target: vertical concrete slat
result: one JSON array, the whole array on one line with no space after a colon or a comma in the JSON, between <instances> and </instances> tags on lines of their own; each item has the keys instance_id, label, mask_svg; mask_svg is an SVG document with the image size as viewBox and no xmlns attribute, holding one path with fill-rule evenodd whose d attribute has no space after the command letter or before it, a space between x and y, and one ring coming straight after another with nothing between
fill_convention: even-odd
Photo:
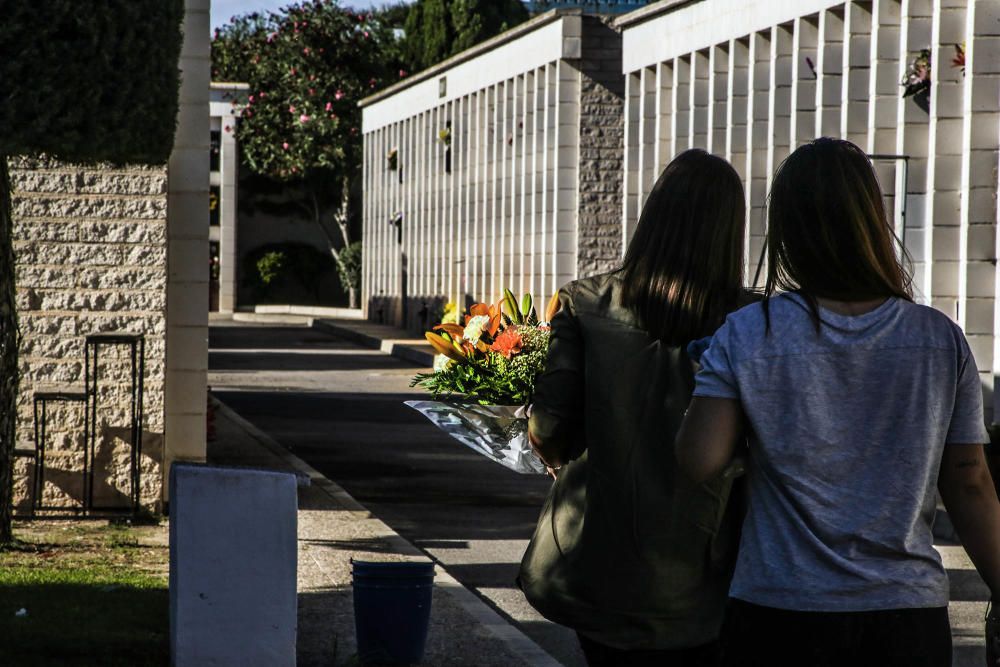
<instances>
[{"instance_id":1,"label":"vertical concrete slat","mask_svg":"<svg viewBox=\"0 0 1000 667\"><path fill-rule=\"evenodd\" d=\"M904 209L902 204L896 207L895 216L896 231L913 263L913 285L915 298L922 303L929 303L929 287L924 238L928 233L927 226L928 215L927 198L927 159L929 147L929 117L912 99L901 99L897 106L897 125L896 154L909 156L908 181L905 187L906 207L906 220L901 217ZM900 0L901 26L899 43L898 80L902 81L910 63L918 51L928 45L931 39L931 0ZM903 191L903 170L898 170L896 191Z\"/></svg>"},{"instance_id":2,"label":"vertical concrete slat","mask_svg":"<svg viewBox=\"0 0 1000 667\"><path fill-rule=\"evenodd\" d=\"M932 305L956 320L960 319L959 304L959 254L962 129L963 80L960 72L949 65L954 52L953 45L965 40L965 7L951 0L934 0L932 16L931 59L933 67L928 135L928 156L927 179L929 225L923 242L927 261L925 267L925 285Z\"/></svg>"},{"instance_id":3,"label":"vertical concrete slat","mask_svg":"<svg viewBox=\"0 0 1000 667\"><path fill-rule=\"evenodd\" d=\"M748 286L752 284L762 257L765 222L764 218L767 183L767 156L770 143L771 129L769 114L770 90L770 31L750 35L749 54L749 72L747 118L746 171L747 220L745 246L748 253L746 265Z\"/></svg>"},{"instance_id":4,"label":"vertical concrete slat","mask_svg":"<svg viewBox=\"0 0 1000 667\"><path fill-rule=\"evenodd\" d=\"M539 189L540 185L539 162L539 125L541 117L540 92L544 79L541 68L536 68L532 73L532 97L531 142L532 146L530 200L530 290L534 297L544 303L545 296L544 288L539 273L539 254L544 252L544 245L540 243L539 214Z\"/></svg>"},{"instance_id":5,"label":"vertical concrete slat","mask_svg":"<svg viewBox=\"0 0 1000 667\"><path fill-rule=\"evenodd\" d=\"M871 68L871 36L872 26L871 1L861 2L854 0L844 5L843 65L842 70L845 74L842 78L840 136L864 148L868 142L867 138L869 105L869 80Z\"/></svg>"},{"instance_id":6,"label":"vertical concrete slat","mask_svg":"<svg viewBox=\"0 0 1000 667\"><path fill-rule=\"evenodd\" d=\"M814 136L818 137L822 136L835 137L840 135L843 68L843 47L844 25L843 6L840 6L820 12L818 28L816 103L816 124Z\"/></svg>"},{"instance_id":7,"label":"vertical concrete slat","mask_svg":"<svg viewBox=\"0 0 1000 667\"><path fill-rule=\"evenodd\" d=\"M901 92L899 72L900 10L900 0L873 0L871 18L870 71L870 83L868 92L869 108L866 151L870 154L893 154L896 148L897 109Z\"/></svg>"},{"instance_id":8,"label":"vertical concrete slat","mask_svg":"<svg viewBox=\"0 0 1000 667\"><path fill-rule=\"evenodd\" d=\"M638 217L639 195L639 167L643 150L641 112L642 69L639 73L630 73L625 75L626 87L624 106L625 126L623 184L623 248L627 247L633 234Z\"/></svg>"},{"instance_id":9,"label":"vertical concrete slat","mask_svg":"<svg viewBox=\"0 0 1000 667\"><path fill-rule=\"evenodd\" d=\"M749 62L749 49L748 42L742 39L732 39L729 44L729 69L728 96L730 101L727 110L726 158L734 167L744 181L744 187L748 188L746 165L747 126L748 108Z\"/></svg>"},{"instance_id":10,"label":"vertical concrete slat","mask_svg":"<svg viewBox=\"0 0 1000 667\"><path fill-rule=\"evenodd\" d=\"M793 80L793 40L792 25L773 26L771 31L770 72L770 89L768 101L768 116L770 141L768 141L766 191L770 193L774 172L789 153L789 142L792 112L791 91Z\"/></svg>"},{"instance_id":11,"label":"vertical concrete slat","mask_svg":"<svg viewBox=\"0 0 1000 667\"><path fill-rule=\"evenodd\" d=\"M730 101L729 72L730 61L728 43L714 45L710 49L710 77L709 88L710 92L708 128L708 151L718 155L725 155L727 151L727 127L728 109Z\"/></svg>"},{"instance_id":12,"label":"vertical concrete slat","mask_svg":"<svg viewBox=\"0 0 1000 667\"><path fill-rule=\"evenodd\" d=\"M371 262L370 257L372 249L369 239L371 239L369 202L366 195L361 201L362 238L364 245L362 256L362 283L360 295L360 302L363 317L368 318L368 301L370 293ZM371 147L371 136L369 132L362 135L362 188L365 193L370 192L370 179L372 168L373 155Z\"/></svg>"},{"instance_id":13,"label":"vertical concrete slat","mask_svg":"<svg viewBox=\"0 0 1000 667\"><path fill-rule=\"evenodd\" d=\"M520 238L519 259L519 294L530 293L532 289L529 278L531 274L531 259L528 253L531 245L528 239L528 226L526 217L528 197L527 190L529 131L530 115L531 111L529 90L531 85L531 72L526 72L522 77L522 85L521 120L519 129L521 137L520 209L519 214L520 218L519 233Z\"/></svg>"},{"instance_id":14,"label":"vertical concrete slat","mask_svg":"<svg viewBox=\"0 0 1000 667\"><path fill-rule=\"evenodd\" d=\"M691 61L690 54L678 57L674 61L673 117L672 138L675 149L675 155L692 147L691 142Z\"/></svg>"},{"instance_id":15,"label":"vertical concrete slat","mask_svg":"<svg viewBox=\"0 0 1000 667\"><path fill-rule=\"evenodd\" d=\"M813 139L816 125L817 74L816 70L818 35L818 15L795 18L793 29L791 106L792 110L789 131L789 146L792 151L799 145Z\"/></svg>"},{"instance_id":16,"label":"vertical concrete slat","mask_svg":"<svg viewBox=\"0 0 1000 667\"><path fill-rule=\"evenodd\" d=\"M710 66L709 50L699 50L691 53L691 87L689 93L691 113L689 117L690 129L690 146L707 150L709 142L708 135L710 131Z\"/></svg>"},{"instance_id":17,"label":"vertical concrete slat","mask_svg":"<svg viewBox=\"0 0 1000 667\"><path fill-rule=\"evenodd\" d=\"M992 314L996 311L996 174L1000 169L997 131L1000 126L1000 7L987 0L969 0L966 11L965 66L963 106L961 198L959 248L959 322L968 337L984 386L988 419L995 421L993 409L995 337Z\"/></svg>"},{"instance_id":18,"label":"vertical concrete slat","mask_svg":"<svg viewBox=\"0 0 1000 667\"><path fill-rule=\"evenodd\" d=\"M654 161L657 177L673 156L673 145L671 131L672 106L673 68L671 62L661 62L656 65L657 78L656 89L656 137Z\"/></svg>"}]
</instances>

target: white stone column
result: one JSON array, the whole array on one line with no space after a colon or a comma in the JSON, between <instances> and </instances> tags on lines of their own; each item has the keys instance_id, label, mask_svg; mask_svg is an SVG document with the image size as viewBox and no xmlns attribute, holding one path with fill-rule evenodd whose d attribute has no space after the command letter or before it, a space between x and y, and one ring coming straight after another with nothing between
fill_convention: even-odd
<instances>
[{"instance_id":1,"label":"white stone column","mask_svg":"<svg viewBox=\"0 0 1000 667\"><path fill-rule=\"evenodd\" d=\"M819 40L817 48L816 123L814 136L819 137L823 136L834 137L840 136L843 68L843 54L844 19L843 6L820 12L818 26Z\"/></svg>"},{"instance_id":2,"label":"white stone column","mask_svg":"<svg viewBox=\"0 0 1000 667\"><path fill-rule=\"evenodd\" d=\"M843 64L841 117L840 122L840 137L849 140L863 149L867 146L871 57L871 36L872 26L871 3L853 1L846 3L844 10L844 35Z\"/></svg>"},{"instance_id":3,"label":"white stone column","mask_svg":"<svg viewBox=\"0 0 1000 667\"><path fill-rule=\"evenodd\" d=\"M775 171L789 154L789 142L792 112L791 93L793 78L793 34L787 26L776 26L771 29L770 58L770 88L768 102L768 122L770 127L767 157L766 178L766 191L770 192Z\"/></svg>"},{"instance_id":4,"label":"white stone column","mask_svg":"<svg viewBox=\"0 0 1000 667\"><path fill-rule=\"evenodd\" d=\"M714 45L710 49L710 59L708 134L708 141L707 150L718 155L724 155L726 151L726 137L727 133L726 122L729 104L729 62L728 43Z\"/></svg>"},{"instance_id":5,"label":"white stone column","mask_svg":"<svg viewBox=\"0 0 1000 667\"><path fill-rule=\"evenodd\" d=\"M815 138L817 87L817 70L818 16L796 17L793 26L791 107L792 111L789 128L789 145L792 150L798 146Z\"/></svg>"},{"instance_id":6,"label":"white stone column","mask_svg":"<svg viewBox=\"0 0 1000 667\"><path fill-rule=\"evenodd\" d=\"M749 49L748 42L742 39L733 39L729 45L729 66L728 95L729 101L726 120L726 158L740 175L744 182L744 188L748 187L747 179L748 175L746 167L747 127L749 96Z\"/></svg>"},{"instance_id":7,"label":"white stone column","mask_svg":"<svg viewBox=\"0 0 1000 667\"><path fill-rule=\"evenodd\" d=\"M901 92L899 69L900 49L900 23L901 9L899 0L872 0L870 56L870 76L868 93L869 107L866 151L870 154L893 154L896 150L896 131L898 119L898 108ZM902 165L894 165L894 170L899 169Z\"/></svg>"},{"instance_id":8,"label":"white stone column","mask_svg":"<svg viewBox=\"0 0 1000 667\"><path fill-rule=\"evenodd\" d=\"M708 146L710 93L709 85L710 77L710 58L707 50L699 50L691 54L690 59L691 63L689 99L690 114L689 119L689 138L691 147L707 150Z\"/></svg>"},{"instance_id":9,"label":"white stone column","mask_svg":"<svg viewBox=\"0 0 1000 667\"><path fill-rule=\"evenodd\" d=\"M554 274L558 285L563 285L576 278L578 245L577 236L579 166L579 126L580 108L574 102L579 99L581 85L580 72L565 61L557 62L558 98L557 114L558 118L557 164L555 168L556 180L556 201L558 242L554 256Z\"/></svg>"},{"instance_id":10,"label":"white stone column","mask_svg":"<svg viewBox=\"0 0 1000 667\"><path fill-rule=\"evenodd\" d=\"M641 133L642 121L642 79L644 70L625 74L625 97L624 104L625 126L623 184L623 245L623 251L627 248L635 229L638 219L640 204L639 193L641 154L644 152Z\"/></svg>"},{"instance_id":11,"label":"white stone column","mask_svg":"<svg viewBox=\"0 0 1000 667\"><path fill-rule=\"evenodd\" d=\"M1000 4L986 0L969 0L966 18L966 60L963 107L963 151L961 211L959 297L959 323L966 332L987 393L988 420L996 421L997 343L994 321L996 315L997 273L996 267L997 177L1000 154L998 150L1000 121Z\"/></svg>"},{"instance_id":12,"label":"white stone column","mask_svg":"<svg viewBox=\"0 0 1000 667\"><path fill-rule=\"evenodd\" d=\"M750 75L748 89L746 167L747 222L745 242L745 250L748 254L746 265L748 286L754 280L764 247L766 228L766 199L769 174L767 161L772 134L769 111L771 96L771 57L770 30L762 33L755 33L750 36L749 55L749 71ZM764 279L764 271L762 267L758 282Z\"/></svg>"},{"instance_id":13,"label":"white stone column","mask_svg":"<svg viewBox=\"0 0 1000 667\"><path fill-rule=\"evenodd\" d=\"M219 312L232 313L236 306L237 276L237 186L239 163L235 137L236 115L231 113L221 116L222 129L220 144L220 240L219 259L220 263L219 290Z\"/></svg>"},{"instance_id":14,"label":"white stone column","mask_svg":"<svg viewBox=\"0 0 1000 667\"><path fill-rule=\"evenodd\" d=\"M673 157L674 148L671 130L673 108L672 107L672 91L674 78L673 71L673 61L661 62L656 65L656 129L654 162L657 177Z\"/></svg>"},{"instance_id":15,"label":"white stone column","mask_svg":"<svg viewBox=\"0 0 1000 667\"><path fill-rule=\"evenodd\" d=\"M956 320L960 317L958 298L959 294L959 246L960 226L964 82L961 72L950 66L955 44L965 41L965 8L952 0L934 0L931 47L932 77L928 145L927 189L928 193L929 234L924 237L924 248L928 262L925 272L925 282L932 305Z\"/></svg>"},{"instance_id":16,"label":"white stone column","mask_svg":"<svg viewBox=\"0 0 1000 667\"><path fill-rule=\"evenodd\" d=\"M906 187L906 218L904 221L902 202L895 208L895 223L897 236L901 238L912 261L914 298L923 303L929 303L929 273L926 269L930 260L925 250L924 236L928 235L927 176L929 116L910 98L900 98L897 108L897 126L896 153L909 156L908 181ZM901 0L901 21L898 81L902 81L911 62L918 52L931 43L931 0ZM903 169L897 172L897 191L903 193Z\"/></svg>"},{"instance_id":17,"label":"white stone column","mask_svg":"<svg viewBox=\"0 0 1000 667\"><path fill-rule=\"evenodd\" d=\"M165 497L170 465L176 461L204 461L206 453L207 359L209 269L208 246L210 37L209 0L185 0L184 38L179 66L181 71L180 103L174 148L168 163L168 206L167 225L168 251L166 376L165 381L165 464L162 469Z\"/></svg>"},{"instance_id":18,"label":"white stone column","mask_svg":"<svg viewBox=\"0 0 1000 667\"><path fill-rule=\"evenodd\" d=\"M637 220L641 213L655 178L656 125L657 121L656 114L657 93L656 84L656 72L654 68L643 68L640 73L639 95L640 117L638 146L639 154L639 165L637 197Z\"/></svg>"},{"instance_id":19,"label":"white stone column","mask_svg":"<svg viewBox=\"0 0 1000 667\"><path fill-rule=\"evenodd\" d=\"M691 142L691 59L690 54L674 58L673 72L674 76L672 95L672 122L671 133L674 150L674 156L692 147Z\"/></svg>"}]
</instances>

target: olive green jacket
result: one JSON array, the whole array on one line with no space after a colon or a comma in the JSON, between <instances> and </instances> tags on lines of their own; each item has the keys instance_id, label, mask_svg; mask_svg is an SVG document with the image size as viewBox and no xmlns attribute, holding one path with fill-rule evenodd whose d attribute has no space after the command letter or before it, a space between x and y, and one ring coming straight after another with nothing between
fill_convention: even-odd
<instances>
[{"instance_id":1,"label":"olive green jacket","mask_svg":"<svg viewBox=\"0 0 1000 667\"><path fill-rule=\"evenodd\" d=\"M694 367L683 349L666 345L646 334L632 313L620 306L621 279L616 272L570 283L560 291L561 310L552 322L552 334L546 369L537 382L529 428L547 451L558 451L573 461L562 468L544 507L536 531L521 564L519 582L529 602L547 618L574 629L600 643L624 649L667 649L700 645L717 638L738 542L739 509L726 511L732 483L732 474L696 487L676 469L673 443L694 387Z\"/></svg>"}]
</instances>

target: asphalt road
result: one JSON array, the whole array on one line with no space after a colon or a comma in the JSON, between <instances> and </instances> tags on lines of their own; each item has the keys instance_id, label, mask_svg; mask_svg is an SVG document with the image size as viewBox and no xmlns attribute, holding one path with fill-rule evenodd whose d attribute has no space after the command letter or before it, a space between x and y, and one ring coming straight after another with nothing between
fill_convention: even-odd
<instances>
[{"instance_id":1,"label":"asphalt road","mask_svg":"<svg viewBox=\"0 0 1000 667\"><path fill-rule=\"evenodd\" d=\"M210 333L210 384L216 397L334 481L405 538L441 562L451 574L514 623L564 665L575 667L585 665L573 633L542 618L528 605L513 581L549 486L548 478L516 474L463 447L402 403L406 400L425 396L408 385L417 367L377 351L369 350L303 326L255 326L213 323Z\"/></svg>"}]
</instances>

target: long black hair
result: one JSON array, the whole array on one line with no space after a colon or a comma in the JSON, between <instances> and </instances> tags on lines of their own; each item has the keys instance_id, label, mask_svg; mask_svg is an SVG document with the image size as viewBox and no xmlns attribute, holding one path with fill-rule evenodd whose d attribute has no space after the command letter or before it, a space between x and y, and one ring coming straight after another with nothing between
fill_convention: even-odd
<instances>
[{"instance_id":1,"label":"long black hair","mask_svg":"<svg viewBox=\"0 0 1000 667\"><path fill-rule=\"evenodd\" d=\"M622 305L633 310L650 335L672 345L683 345L692 340L711 334L739 304L742 294L744 246L745 198L741 180L731 164L698 148L680 153L664 170L651 190L624 258Z\"/></svg>"},{"instance_id":2,"label":"long black hair","mask_svg":"<svg viewBox=\"0 0 1000 667\"><path fill-rule=\"evenodd\" d=\"M890 297L912 300L911 277L895 251L896 236L885 212L882 192L872 165L864 151L850 141L828 138L819 138L798 148L781 165L774 178L769 201L767 242L768 266L765 294L768 298L778 291L797 291L805 298L811 309L815 325L820 327L816 297L847 301L862 301Z\"/></svg>"}]
</instances>

